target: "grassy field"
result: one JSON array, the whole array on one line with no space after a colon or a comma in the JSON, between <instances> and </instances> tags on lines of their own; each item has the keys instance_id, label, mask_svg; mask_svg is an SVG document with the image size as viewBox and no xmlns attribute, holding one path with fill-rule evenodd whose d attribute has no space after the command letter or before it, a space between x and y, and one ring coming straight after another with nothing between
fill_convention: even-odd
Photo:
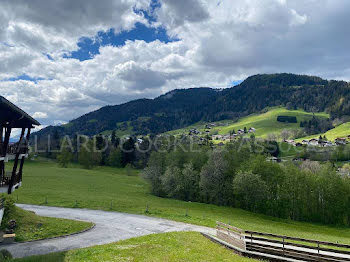
<instances>
[{"instance_id":1,"label":"grassy field","mask_svg":"<svg viewBox=\"0 0 350 262\"><path fill-rule=\"evenodd\" d=\"M216 220L231 224L244 229L288 235L350 244L350 228L312 224L279 219L252 213L243 210L200 203L194 203L156 197L150 194L148 184L139 176L138 171L133 171L129 177L126 170L106 167L99 167L93 170L87 170L75 167L65 169L52 162L36 162L26 161L23 180L23 187L15 191L14 195L20 203L26 203L67 207L76 207L117 211L140 214L145 214L146 206L150 207L147 215L207 226L214 227ZM46 198L48 202L44 203Z\"/></svg>"},{"instance_id":2,"label":"grassy field","mask_svg":"<svg viewBox=\"0 0 350 262\"><path fill-rule=\"evenodd\" d=\"M143 261L147 262L180 261L208 261L206 262L215 261L254 262L256 260L240 257L229 250L203 237L198 233L190 232L179 232L175 233L155 234L122 241L116 243L88 248L73 250L65 252L13 260L17 262L48 262L53 261L57 262L72 261L82 262L89 261Z\"/></svg>"},{"instance_id":3,"label":"grassy field","mask_svg":"<svg viewBox=\"0 0 350 262\"><path fill-rule=\"evenodd\" d=\"M298 141L302 141L304 139L308 139L316 138L318 139L320 135L324 136L325 135L328 140L333 141L337 138L348 137L346 136L350 135L350 122L349 122L342 124L326 132L326 133L309 136L298 139Z\"/></svg>"},{"instance_id":4,"label":"grassy field","mask_svg":"<svg viewBox=\"0 0 350 262\"><path fill-rule=\"evenodd\" d=\"M92 223L70 220L54 218L42 217L38 216L33 213L16 207L10 215L10 219L15 219L17 224L15 231L16 235L16 241L26 241L54 237L73 233L78 232L91 227Z\"/></svg>"},{"instance_id":5,"label":"grassy field","mask_svg":"<svg viewBox=\"0 0 350 262\"><path fill-rule=\"evenodd\" d=\"M269 134L280 134L283 129L287 129L291 130L300 129L300 122L303 121L312 119L312 114L301 110L288 110L281 107L276 108L271 108L268 112L261 114L255 114L247 116L242 118L236 122L228 121L214 122L220 125L211 129L211 132L216 132L223 135L225 134L229 134L230 131L234 130L236 131L245 127L249 128L253 126L256 130L255 137L265 138ZM183 129L175 130L167 133L175 135L179 134L188 133L188 129L197 128L198 130L205 131L204 126L206 124L201 122ZM281 115L286 116L296 116L298 123L283 123L277 121L277 116ZM330 116L325 113L316 113L315 115L319 117L327 118Z\"/></svg>"}]
</instances>

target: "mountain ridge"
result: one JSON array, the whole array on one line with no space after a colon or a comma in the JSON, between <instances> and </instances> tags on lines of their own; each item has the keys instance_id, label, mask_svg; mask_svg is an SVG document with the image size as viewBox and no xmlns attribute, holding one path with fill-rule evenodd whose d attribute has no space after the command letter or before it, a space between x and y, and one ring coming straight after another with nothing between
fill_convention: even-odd
<instances>
[{"instance_id":1,"label":"mountain ridge","mask_svg":"<svg viewBox=\"0 0 350 262\"><path fill-rule=\"evenodd\" d=\"M68 124L60 126L50 126L33 134L40 136L56 133L60 135L73 135L77 133L91 136L104 132L123 128L136 135L156 134L187 126L199 121L213 121L227 119L237 119L242 116L258 112L267 107L283 105L292 108L301 108L309 112L321 112L326 111L330 113L332 118L350 115L350 88L346 81L325 80L320 77L283 73L279 74L260 74L249 77L239 85L224 89L216 89L207 87L176 89L161 95L153 99L142 98L117 105L108 105L72 120Z\"/></svg>"}]
</instances>

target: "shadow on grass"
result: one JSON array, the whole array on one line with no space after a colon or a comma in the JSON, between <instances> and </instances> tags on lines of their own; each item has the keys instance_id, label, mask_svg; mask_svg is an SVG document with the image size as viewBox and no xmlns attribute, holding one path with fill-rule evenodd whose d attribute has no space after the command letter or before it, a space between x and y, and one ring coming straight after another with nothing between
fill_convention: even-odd
<instances>
[{"instance_id":1,"label":"shadow on grass","mask_svg":"<svg viewBox=\"0 0 350 262\"><path fill-rule=\"evenodd\" d=\"M54 253L43 255L37 256L33 256L22 258L16 259L12 261L14 262L65 262L66 260L66 253L68 252L57 252L59 253Z\"/></svg>"}]
</instances>

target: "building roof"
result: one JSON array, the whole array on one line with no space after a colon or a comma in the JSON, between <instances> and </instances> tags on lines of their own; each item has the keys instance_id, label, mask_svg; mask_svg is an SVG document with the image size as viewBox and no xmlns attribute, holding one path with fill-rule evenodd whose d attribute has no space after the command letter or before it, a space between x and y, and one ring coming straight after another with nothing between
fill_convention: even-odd
<instances>
[{"instance_id":1,"label":"building roof","mask_svg":"<svg viewBox=\"0 0 350 262\"><path fill-rule=\"evenodd\" d=\"M13 128L18 128L31 127L34 125L40 125L40 123L25 112L21 109L6 99L4 97L0 96L0 123L5 126L10 126Z\"/></svg>"}]
</instances>

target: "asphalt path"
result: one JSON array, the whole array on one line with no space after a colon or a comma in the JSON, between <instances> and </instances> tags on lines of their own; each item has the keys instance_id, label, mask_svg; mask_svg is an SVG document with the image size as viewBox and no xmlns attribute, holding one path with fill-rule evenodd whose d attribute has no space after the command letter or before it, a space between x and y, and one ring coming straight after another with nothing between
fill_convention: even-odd
<instances>
[{"instance_id":1,"label":"asphalt path","mask_svg":"<svg viewBox=\"0 0 350 262\"><path fill-rule=\"evenodd\" d=\"M5 248L10 251L15 258L52 253L53 252L65 251L73 249L105 244L112 243L117 241L156 233L160 233L182 231L194 231L212 234L215 234L215 229L157 218L146 216L123 213L84 209L72 208L67 208L40 206L18 204L19 207L34 212L40 216L61 218L91 222L95 224L95 227L85 232L64 237L28 242L8 244L0 246L1 249Z\"/></svg>"}]
</instances>

